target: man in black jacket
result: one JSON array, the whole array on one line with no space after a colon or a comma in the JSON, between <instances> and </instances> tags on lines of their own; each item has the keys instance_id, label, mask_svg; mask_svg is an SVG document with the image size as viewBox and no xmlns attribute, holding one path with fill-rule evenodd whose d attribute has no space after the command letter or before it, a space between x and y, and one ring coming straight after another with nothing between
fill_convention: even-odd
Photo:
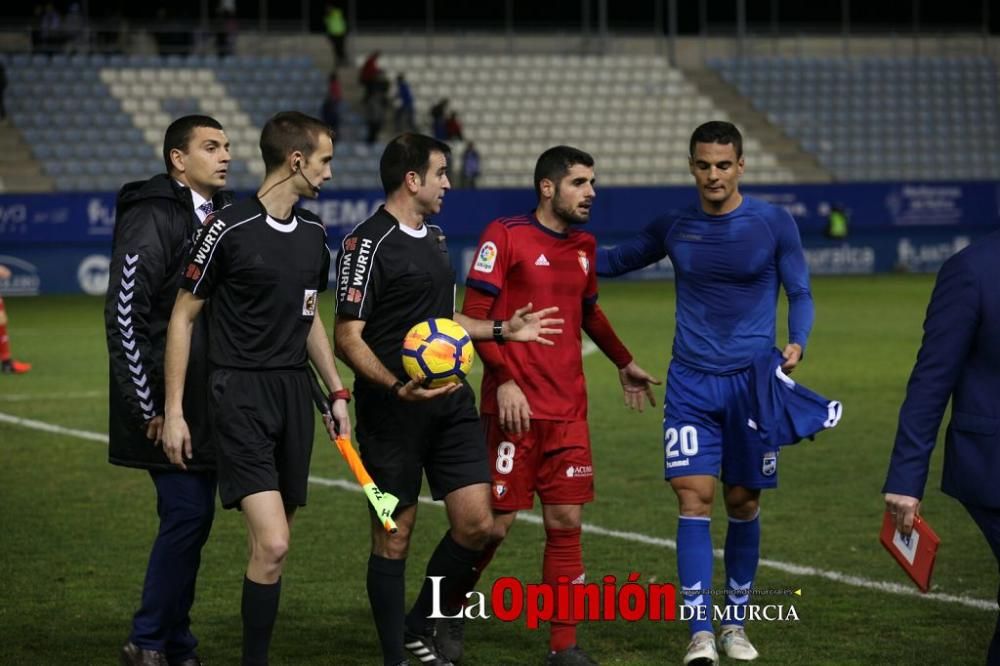
<instances>
[{"instance_id":1,"label":"man in black jacket","mask_svg":"<svg viewBox=\"0 0 1000 666\"><path fill-rule=\"evenodd\" d=\"M201 550L210 531L214 513L216 485L215 455L208 432L207 406L207 327L199 320L187 372L190 390L183 403L193 436L199 444L185 471L172 464L159 446L163 422L164 388L163 364L168 322L181 279L184 261L200 228L215 211L231 203L231 193L223 191L230 162L229 143L221 125L211 117L195 115L174 120L165 133L163 152L167 172L139 182L128 183L119 191L105 317L109 359L109 460L113 464L148 470L156 489L160 527L149 559L140 607L134 617L130 638L120 652L121 663L127 665L192 666L199 664L195 649L198 643L190 630L190 617Z\"/></svg>"}]
</instances>

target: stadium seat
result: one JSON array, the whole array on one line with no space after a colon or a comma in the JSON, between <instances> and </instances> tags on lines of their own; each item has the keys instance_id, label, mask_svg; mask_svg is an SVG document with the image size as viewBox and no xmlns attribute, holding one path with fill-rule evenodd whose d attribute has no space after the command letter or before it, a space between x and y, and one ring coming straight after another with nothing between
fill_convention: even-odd
<instances>
[{"instance_id":1,"label":"stadium seat","mask_svg":"<svg viewBox=\"0 0 1000 666\"><path fill-rule=\"evenodd\" d=\"M901 176L940 179L966 178L966 173L979 173L980 178L1000 178L991 156L1000 152L1000 144L995 129L998 104L997 71L981 58L900 58L868 57L847 61L837 58L770 58L712 59L708 63L788 134L796 138L841 180L885 178L884 170L867 168L844 156L843 152L878 156L871 148L873 136L915 147L910 160L901 170ZM969 125L991 129L979 133L978 141L967 149L968 167L950 167L940 158L948 144L928 143L925 138L933 131ZM774 178L788 178L788 174L773 172Z\"/></svg>"}]
</instances>

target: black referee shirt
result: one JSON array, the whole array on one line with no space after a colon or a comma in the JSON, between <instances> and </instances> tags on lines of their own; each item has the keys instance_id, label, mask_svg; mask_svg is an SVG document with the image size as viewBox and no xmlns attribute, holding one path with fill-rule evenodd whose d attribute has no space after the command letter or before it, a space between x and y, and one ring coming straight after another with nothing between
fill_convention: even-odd
<instances>
[{"instance_id":1,"label":"black referee shirt","mask_svg":"<svg viewBox=\"0 0 1000 666\"><path fill-rule=\"evenodd\" d=\"M434 317L452 318L455 310L455 277L442 230L436 226L425 224L418 232L400 223L381 207L373 216L358 226L344 238L337 266L337 315L366 321L362 338L383 364L401 380L407 379L402 367L401 350L406 332L416 323Z\"/></svg>"},{"instance_id":2,"label":"black referee shirt","mask_svg":"<svg viewBox=\"0 0 1000 666\"><path fill-rule=\"evenodd\" d=\"M190 256L181 287L202 298L212 297L209 334L209 359L217 367L266 370L304 367L308 360L306 342L318 304L318 294L327 288L330 256L326 243L326 230L320 219L307 210L295 208L289 221L279 221L269 217L259 200L252 198L225 208L206 222Z\"/></svg>"}]
</instances>

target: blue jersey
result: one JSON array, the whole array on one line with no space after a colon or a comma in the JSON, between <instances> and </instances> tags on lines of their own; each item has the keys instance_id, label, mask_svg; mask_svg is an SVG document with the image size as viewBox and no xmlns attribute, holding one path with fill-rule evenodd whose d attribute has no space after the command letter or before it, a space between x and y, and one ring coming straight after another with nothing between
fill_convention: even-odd
<instances>
[{"instance_id":1,"label":"blue jersey","mask_svg":"<svg viewBox=\"0 0 1000 666\"><path fill-rule=\"evenodd\" d=\"M785 210L745 195L739 208L719 217L705 213L699 205L668 213L650 223L636 238L614 248L597 250L597 274L603 276L615 276L647 266L669 255L676 275L676 329L673 347L673 358L705 373L725 374L748 368L756 355L774 346L776 334L776 312L779 283L784 286L789 302L789 342L805 346L815 317L807 268L796 223Z\"/></svg>"},{"instance_id":2,"label":"blue jersey","mask_svg":"<svg viewBox=\"0 0 1000 666\"><path fill-rule=\"evenodd\" d=\"M839 401L827 399L788 377L781 369L784 359L780 351L772 348L769 353L764 353L755 358L749 374L751 417L748 426L757 431L766 449L773 450L781 446L795 444L804 438L814 439L815 434L823 430L836 427L842 415L842 405Z\"/></svg>"}]
</instances>

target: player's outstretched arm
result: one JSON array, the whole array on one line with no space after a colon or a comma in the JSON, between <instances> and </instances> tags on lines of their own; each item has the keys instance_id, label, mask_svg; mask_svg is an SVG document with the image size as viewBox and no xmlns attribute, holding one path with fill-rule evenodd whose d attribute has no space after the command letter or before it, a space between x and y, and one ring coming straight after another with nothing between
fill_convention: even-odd
<instances>
[{"instance_id":1,"label":"player's outstretched arm","mask_svg":"<svg viewBox=\"0 0 1000 666\"><path fill-rule=\"evenodd\" d=\"M596 252L596 274L602 277L613 277L646 267L664 258L667 253L664 241L672 221L667 215L652 222L641 232L632 238L616 246L608 248L598 248Z\"/></svg>"},{"instance_id":2,"label":"player's outstretched arm","mask_svg":"<svg viewBox=\"0 0 1000 666\"><path fill-rule=\"evenodd\" d=\"M314 366L317 370L330 393L340 391L344 386L337 369L330 341L325 332L325 328L319 314L315 314L313 320L307 340L307 353ZM336 432L346 436L350 436L351 426L346 398L332 400L331 413L336 422ZM335 440L335 433L330 431L331 441ZM333 424L327 424L329 432Z\"/></svg>"},{"instance_id":3,"label":"player's outstretched arm","mask_svg":"<svg viewBox=\"0 0 1000 666\"><path fill-rule=\"evenodd\" d=\"M164 367L165 383L165 415L162 433L162 440L164 451L171 462L185 470L184 458L192 458L192 446L190 433L183 412L183 399L186 374L190 352L193 324L204 304L204 300L181 288L178 293L168 327Z\"/></svg>"},{"instance_id":4,"label":"player's outstretched arm","mask_svg":"<svg viewBox=\"0 0 1000 666\"><path fill-rule=\"evenodd\" d=\"M553 346L555 342L544 336L561 335L564 319L551 317L558 312L558 307L553 306L533 311L533 303L529 303L515 311L511 318L501 323L501 336L504 341L533 342ZM469 334L473 340L487 340L494 339L494 321L474 319L460 312L454 312L454 318Z\"/></svg>"},{"instance_id":5,"label":"player's outstretched arm","mask_svg":"<svg viewBox=\"0 0 1000 666\"><path fill-rule=\"evenodd\" d=\"M656 403L652 386L661 384L661 382L632 361L627 366L619 369L619 378L623 388L625 405L631 409L642 412L644 408L644 403L647 399L650 406L655 407Z\"/></svg>"}]
</instances>

